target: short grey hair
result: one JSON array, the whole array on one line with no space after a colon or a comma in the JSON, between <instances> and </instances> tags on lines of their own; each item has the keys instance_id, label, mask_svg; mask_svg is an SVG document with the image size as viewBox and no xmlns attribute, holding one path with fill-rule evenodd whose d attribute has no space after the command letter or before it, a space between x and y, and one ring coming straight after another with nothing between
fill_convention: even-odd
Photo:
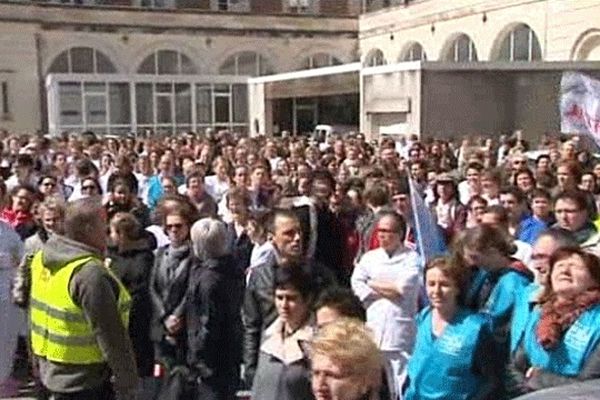
<instances>
[{"instance_id":1,"label":"short grey hair","mask_svg":"<svg viewBox=\"0 0 600 400\"><path fill-rule=\"evenodd\" d=\"M224 223L214 218L204 218L195 222L191 228L190 233L194 254L201 260L216 258L229 254L230 250L228 234L227 229Z\"/></svg>"},{"instance_id":2,"label":"short grey hair","mask_svg":"<svg viewBox=\"0 0 600 400\"><path fill-rule=\"evenodd\" d=\"M536 240L536 242L541 238L546 237L551 239L555 241L558 247L578 247L579 245L571 232L562 229L553 228L541 232Z\"/></svg>"}]
</instances>

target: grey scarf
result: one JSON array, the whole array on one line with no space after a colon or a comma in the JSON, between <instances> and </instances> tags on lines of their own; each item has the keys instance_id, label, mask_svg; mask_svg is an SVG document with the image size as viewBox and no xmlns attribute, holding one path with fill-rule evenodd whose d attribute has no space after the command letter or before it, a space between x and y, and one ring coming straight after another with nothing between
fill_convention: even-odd
<instances>
[{"instance_id":1,"label":"grey scarf","mask_svg":"<svg viewBox=\"0 0 600 400\"><path fill-rule=\"evenodd\" d=\"M168 281L170 281L179 275L182 265L181 261L188 257L190 253L190 242L186 241L185 243L178 247L174 247L171 245L167 248L163 260L162 264Z\"/></svg>"}]
</instances>

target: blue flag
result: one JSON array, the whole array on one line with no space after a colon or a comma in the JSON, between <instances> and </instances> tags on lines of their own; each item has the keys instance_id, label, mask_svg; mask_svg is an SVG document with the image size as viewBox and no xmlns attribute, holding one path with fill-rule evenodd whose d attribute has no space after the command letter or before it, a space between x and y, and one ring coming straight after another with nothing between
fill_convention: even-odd
<instances>
[{"instance_id":1,"label":"blue flag","mask_svg":"<svg viewBox=\"0 0 600 400\"><path fill-rule=\"evenodd\" d=\"M447 249L442 233L433 218L430 211L425 202L418 188L413 180L409 178L410 193L410 197L412 209L415 233L417 245L417 249L423 261L423 267L427 262L436 257L446 255Z\"/></svg>"}]
</instances>

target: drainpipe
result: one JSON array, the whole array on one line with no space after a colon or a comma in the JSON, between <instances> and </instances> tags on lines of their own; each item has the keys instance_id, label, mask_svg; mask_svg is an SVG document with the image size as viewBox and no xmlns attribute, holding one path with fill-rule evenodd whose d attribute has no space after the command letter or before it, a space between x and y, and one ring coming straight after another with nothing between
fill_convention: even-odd
<instances>
[{"instance_id":1,"label":"drainpipe","mask_svg":"<svg viewBox=\"0 0 600 400\"><path fill-rule=\"evenodd\" d=\"M45 85L43 69L42 62L41 45L41 36L39 32L34 33L36 53L37 71L38 83L38 87L40 106L40 128L43 133L48 133L48 112L47 95Z\"/></svg>"}]
</instances>

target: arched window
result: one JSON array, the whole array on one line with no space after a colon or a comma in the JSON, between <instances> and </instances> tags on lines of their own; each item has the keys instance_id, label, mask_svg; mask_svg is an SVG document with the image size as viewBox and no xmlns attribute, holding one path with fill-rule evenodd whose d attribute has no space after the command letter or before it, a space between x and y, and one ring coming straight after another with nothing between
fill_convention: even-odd
<instances>
[{"instance_id":1,"label":"arched window","mask_svg":"<svg viewBox=\"0 0 600 400\"><path fill-rule=\"evenodd\" d=\"M304 69L321 68L331 66L340 65L343 63L339 59L332 55L327 53L316 53L312 55L307 57L306 57L302 65Z\"/></svg>"},{"instance_id":2,"label":"arched window","mask_svg":"<svg viewBox=\"0 0 600 400\"><path fill-rule=\"evenodd\" d=\"M583 33L576 42L571 52L571 59L577 61L600 61L600 29L592 29Z\"/></svg>"},{"instance_id":3,"label":"arched window","mask_svg":"<svg viewBox=\"0 0 600 400\"><path fill-rule=\"evenodd\" d=\"M370 67L385 65L386 61L384 55L382 51L378 49L372 49L368 54L365 60L365 66Z\"/></svg>"},{"instance_id":4,"label":"arched window","mask_svg":"<svg viewBox=\"0 0 600 400\"><path fill-rule=\"evenodd\" d=\"M501 43L498 58L501 61L532 61L541 60L542 57L540 44L537 36L533 30L526 24L519 24L506 34Z\"/></svg>"},{"instance_id":5,"label":"arched window","mask_svg":"<svg viewBox=\"0 0 600 400\"><path fill-rule=\"evenodd\" d=\"M427 56L421 44L417 42L411 44L401 56L399 61L427 61Z\"/></svg>"},{"instance_id":6,"label":"arched window","mask_svg":"<svg viewBox=\"0 0 600 400\"><path fill-rule=\"evenodd\" d=\"M197 74L197 70L193 62L189 57L177 50L158 50L147 57L143 60L138 69L138 74L165 75L190 75Z\"/></svg>"},{"instance_id":7,"label":"arched window","mask_svg":"<svg viewBox=\"0 0 600 400\"><path fill-rule=\"evenodd\" d=\"M101 52L91 47L73 47L59 54L52 63L49 69L49 73L85 73L92 74L115 73L116 69L108 57Z\"/></svg>"},{"instance_id":8,"label":"arched window","mask_svg":"<svg viewBox=\"0 0 600 400\"><path fill-rule=\"evenodd\" d=\"M444 60L454 62L460 63L467 62L474 62L478 61L477 51L476 50L475 45L471 38L465 34L461 34L453 40L451 44L448 48L444 56Z\"/></svg>"},{"instance_id":9,"label":"arched window","mask_svg":"<svg viewBox=\"0 0 600 400\"><path fill-rule=\"evenodd\" d=\"M255 52L249 51L246 51L237 53L227 59L219 68L219 74L224 75L260 76L272 74L273 70L265 57Z\"/></svg>"}]
</instances>

